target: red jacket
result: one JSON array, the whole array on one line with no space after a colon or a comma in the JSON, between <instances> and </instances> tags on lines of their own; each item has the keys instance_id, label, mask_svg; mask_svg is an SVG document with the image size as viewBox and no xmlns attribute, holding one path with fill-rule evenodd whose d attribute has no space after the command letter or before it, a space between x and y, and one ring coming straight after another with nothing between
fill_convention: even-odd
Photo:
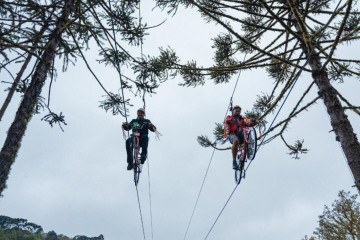
<instances>
[{"instance_id":1,"label":"red jacket","mask_svg":"<svg viewBox=\"0 0 360 240\"><path fill-rule=\"evenodd\" d=\"M241 126L242 127L247 126L251 127L256 125L256 123L245 117L241 116L235 117L231 115L228 115L225 120L224 122L226 126L228 135L229 134L232 134L239 131L239 127Z\"/></svg>"}]
</instances>

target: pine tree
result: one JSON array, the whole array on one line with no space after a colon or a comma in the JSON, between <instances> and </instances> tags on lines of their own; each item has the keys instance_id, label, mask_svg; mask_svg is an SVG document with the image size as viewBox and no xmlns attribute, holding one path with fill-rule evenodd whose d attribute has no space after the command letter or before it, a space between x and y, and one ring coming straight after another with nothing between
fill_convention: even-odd
<instances>
[{"instance_id":1,"label":"pine tree","mask_svg":"<svg viewBox=\"0 0 360 240\"><path fill-rule=\"evenodd\" d=\"M311 78L309 85L286 118L278 122L264 133L269 137L267 143L276 138L280 137L287 147L291 150L291 154L299 154L307 151L303 146L303 142L298 140L292 145L286 141L284 134L291 120L310 108L314 104L322 101L327 111L333 131L345 154L348 164L355 179L355 184L360 191L360 145L356 135L345 111L351 111L360 116L360 108L352 103L337 89L335 84L344 83L349 77L356 78L360 77L359 68L360 60L342 56L338 50L340 46L344 48L358 41L360 16L357 1L305 0L195 0L156 0L158 7L165 9L170 13L175 14L181 7L197 9L205 20L211 23L215 23L223 28L226 33L220 33L213 41L213 46L215 50L214 65L209 67L199 66L196 62L191 60L185 65L176 57L176 53L171 49L163 49L159 59L172 59L167 62L173 74L181 74L184 80L182 86L199 86L205 84L206 79L212 79L216 84L229 82L232 76L241 70L258 69L266 69L269 77L275 80L273 89L268 93L260 94L250 114L263 121L279 107L281 102L302 76ZM216 147L205 135L198 138L200 145ZM316 86L318 95L308 102L304 103L306 98ZM220 138L221 131L215 130L216 139Z\"/></svg>"},{"instance_id":2,"label":"pine tree","mask_svg":"<svg viewBox=\"0 0 360 240\"><path fill-rule=\"evenodd\" d=\"M99 54L98 62L116 69L118 73L114 79L117 83L120 77L122 89L128 89L136 94L145 94L151 92L158 87L158 81L163 75L162 71L153 72L145 57L135 57L131 55L130 48L140 47L147 28L146 24L141 22L137 11L141 0L119 0L113 1L95 0L79 1L81 0L49 1L36 0L32 1L18 0L16 1L0 1L0 71L8 76L2 79L2 84L10 84L7 97L0 110L0 121L4 114L16 91L22 94L22 99L10 128L0 153L0 194L4 191L11 167L15 160L28 124L33 115L47 111L42 119L52 125L58 125L61 129L66 123L64 114L52 112L50 104L52 83L57 75L55 60L59 58L63 60L62 68L65 72L69 64L75 64L78 58L85 62L89 70L104 91L106 96L99 107L116 114L125 115L126 107L130 104L128 99L123 99L121 93L113 93L105 88L101 82L101 78L92 70L85 53L92 46L91 50L97 50ZM120 69L127 67L131 70L135 77L128 77ZM46 98L42 93L46 82L49 87ZM16 77L13 69L18 69Z\"/></svg>"}]
</instances>

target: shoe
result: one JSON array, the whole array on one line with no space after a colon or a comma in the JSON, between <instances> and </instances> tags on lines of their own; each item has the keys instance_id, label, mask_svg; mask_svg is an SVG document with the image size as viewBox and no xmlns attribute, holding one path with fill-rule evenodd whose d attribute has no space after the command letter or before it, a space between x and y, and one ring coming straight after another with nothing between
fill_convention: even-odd
<instances>
[{"instance_id":1,"label":"shoe","mask_svg":"<svg viewBox=\"0 0 360 240\"><path fill-rule=\"evenodd\" d=\"M239 168L239 167L236 161L234 159L232 165L234 170L240 169Z\"/></svg>"},{"instance_id":2,"label":"shoe","mask_svg":"<svg viewBox=\"0 0 360 240\"><path fill-rule=\"evenodd\" d=\"M128 163L127 170L132 170L133 168L133 163Z\"/></svg>"}]
</instances>

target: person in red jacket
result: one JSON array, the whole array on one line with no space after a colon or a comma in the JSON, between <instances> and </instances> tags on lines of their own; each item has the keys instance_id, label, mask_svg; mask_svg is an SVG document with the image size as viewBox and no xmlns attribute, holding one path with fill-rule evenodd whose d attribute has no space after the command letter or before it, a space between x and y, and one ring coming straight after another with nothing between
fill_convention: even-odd
<instances>
[{"instance_id":1,"label":"person in red jacket","mask_svg":"<svg viewBox=\"0 0 360 240\"><path fill-rule=\"evenodd\" d=\"M236 161L236 157L238 149L239 144L243 144L244 142L244 135L243 131L241 127L243 126L247 126L251 127L256 125L258 121L253 121L244 116L241 115L241 108L238 104L232 108L232 115L228 115L225 119L225 123L227 130L228 135L230 142L232 145L232 149L233 169L237 169L239 167Z\"/></svg>"}]
</instances>

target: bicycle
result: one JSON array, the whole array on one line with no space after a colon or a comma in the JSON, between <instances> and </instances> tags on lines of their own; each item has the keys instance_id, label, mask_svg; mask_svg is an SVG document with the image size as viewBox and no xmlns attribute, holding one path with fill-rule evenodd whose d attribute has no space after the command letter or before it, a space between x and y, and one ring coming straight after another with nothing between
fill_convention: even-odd
<instances>
[{"instance_id":1,"label":"bicycle","mask_svg":"<svg viewBox=\"0 0 360 240\"><path fill-rule=\"evenodd\" d=\"M141 171L140 150L139 141L140 133L136 131L137 132L133 132L132 136L132 140L130 146L132 150L133 165L134 175L134 180L136 187L138 184Z\"/></svg>"},{"instance_id":2,"label":"bicycle","mask_svg":"<svg viewBox=\"0 0 360 240\"><path fill-rule=\"evenodd\" d=\"M244 178L245 178L246 168L245 170L245 165L247 161L247 160L252 161L255 157L257 150L257 135L255 130L254 127L249 127L245 125L246 126L241 126L241 128L244 134L244 142L243 144L239 144L238 149L236 160L238 167L235 171L235 181L238 185L243 177Z\"/></svg>"},{"instance_id":3,"label":"bicycle","mask_svg":"<svg viewBox=\"0 0 360 240\"><path fill-rule=\"evenodd\" d=\"M141 146L140 145L140 133L139 131L143 128L146 123L145 123L141 126L137 123L132 126L132 132L131 136L130 147L132 154L133 165L134 175L134 180L136 187L138 184L139 180L142 169L141 157L140 150Z\"/></svg>"}]
</instances>

